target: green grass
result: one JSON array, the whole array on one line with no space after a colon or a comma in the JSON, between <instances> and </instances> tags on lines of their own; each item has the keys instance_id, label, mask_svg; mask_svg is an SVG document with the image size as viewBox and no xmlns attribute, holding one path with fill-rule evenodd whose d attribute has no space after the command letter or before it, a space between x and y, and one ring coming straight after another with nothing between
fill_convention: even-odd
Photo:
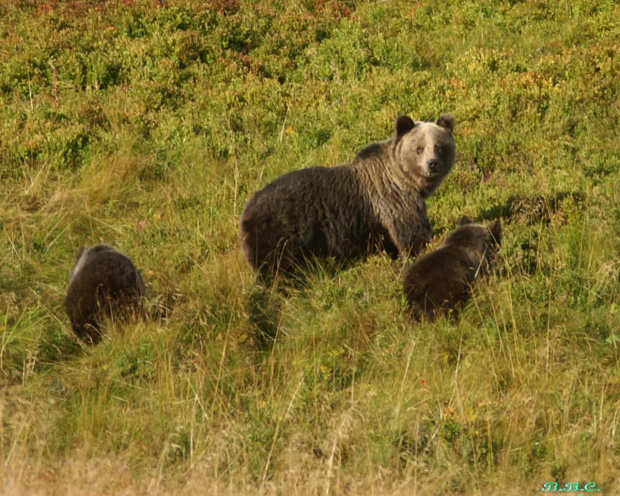
<instances>
[{"instance_id":1,"label":"green grass","mask_svg":"<svg viewBox=\"0 0 620 496\"><path fill-rule=\"evenodd\" d=\"M73 2L10 0L0 9L0 494L536 494L545 482L596 482L603 495L619 493L620 449L620 202L620 7L612 0L396 2L333 0L278 2L151 0ZM284 172L314 165L347 163L364 145L390 137L399 113L430 121L448 110L456 115L458 159L454 170L427 204L437 232L450 232L464 213L480 221L503 216L504 238L496 274L476 287L473 297L458 319L417 326L407 318L400 282L409 262L378 255L340 271L318 267L301 287L261 291L241 255L238 240L238 218L249 195ZM86 349L74 339L62 303L78 245L109 242L129 254L144 274L153 303L168 307L148 321L108 329L109 340Z\"/></svg>"}]
</instances>

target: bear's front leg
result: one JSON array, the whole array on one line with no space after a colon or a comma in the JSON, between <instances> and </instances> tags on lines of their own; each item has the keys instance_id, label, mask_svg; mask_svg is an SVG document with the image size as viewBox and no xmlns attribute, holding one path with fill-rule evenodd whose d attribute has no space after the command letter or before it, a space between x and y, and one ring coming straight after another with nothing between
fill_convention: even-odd
<instances>
[{"instance_id":1,"label":"bear's front leg","mask_svg":"<svg viewBox=\"0 0 620 496\"><path fill-rule=\"evenodd\" d=\"M406 258L418 255L433 236L433 230L428 219L425 215L423 218L411 219L407 223L405 219L392 221L386 227L392 241L396 247L401 258Z\"/></svg>"}]
</instances>

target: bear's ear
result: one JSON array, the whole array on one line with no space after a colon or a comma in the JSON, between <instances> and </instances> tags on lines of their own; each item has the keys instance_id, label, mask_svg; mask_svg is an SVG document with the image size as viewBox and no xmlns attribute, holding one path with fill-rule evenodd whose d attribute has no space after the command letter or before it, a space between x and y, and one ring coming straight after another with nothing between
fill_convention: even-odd
<instances>
[{"instance_id":1,"label":"bear's ear","mask_svg":"<svg viewBox=\"0 0 620 496\"><path fill-rule=\"evenodd\" d=\"M455 121L455 116L451 113L443 113L439 118L436 123L439 126L444 128L451 133L454 131Z\"/></svg>"},{"instance_id":2,"label":"bear's ear","mask_svg":"<svg viewBox=\"0 0 620 496\"><path fill-rule=\"evenodd\" d=\"M499 245L501 242L502 230L501 219L496 219L488 224L488 228L490 231L494 239L496 244Z\"/></svg>"},{"instance_id":3,"label":"bear's ear","mask_svg":"<svg viewBox=\"0 0 620 496\"><path fill-rule=\"evenodd\" d=\"M401 136L415 127L415 123L409 116L402 115L397 118L396 123L396 128L397 136Z\"/></svg>"},{"instance_id":4,"label":"bear's ear","mask_svg":"<svg viewBox=\"0 0 620 496\"><path fill-rule=\"evenodd\" d=\"M85 246L80 246L77 251L76 254L76 261L80 259L84 253L84 252L86 248Z\"/></svg>"},{"instance_id":5,"label":"bear's ear","mask_svg":"<svg viewBox=\"0 0 620 496\"><path fill-rule=\"evenodd\" d=\"M459 221L459 226L462 226L475 223L474 222L473 219L468 216L465 215L464 217L463 215Z\"/></svg>"}]
</instances>

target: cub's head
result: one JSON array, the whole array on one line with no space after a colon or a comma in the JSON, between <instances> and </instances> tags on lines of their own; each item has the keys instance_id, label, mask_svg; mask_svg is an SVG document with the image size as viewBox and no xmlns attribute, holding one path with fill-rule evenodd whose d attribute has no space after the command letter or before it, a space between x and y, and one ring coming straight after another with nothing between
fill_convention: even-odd
<instances>
[{"instance_id":1,"label":"cub's head","mask_svg":"<svg viewBox=\"0 0 620 496\"><path fill-rule=\"evenodd\" d=\"M493 261L501 243L502 231L501 219L497 219L486 224L476 224L468 217L464 216L460 221L460 225L455 231L450 234L442 244L444 246L457 246L474 253L482 259L486 259L489 263Z\"/></svg>"},{"instance_id":2,"label":"cub's head","mask_svg":"<svg viewBox=\"0 0 620 496\"><path fill-rule=\"evenodd\" d=\"M75 277L83 268L88 262L93 257L97 254L103 252L119 252L111 246L104 244L98 244L90 247L80 246L76 253L76 260L70 274L71 278Z\"/></svg>"},{"instance_id":3,"label":"cub's head","mask_svg":"<svg viewBox=\"0 0 620 496\"><path fill-rule=\"evenodd\" d=\"M425 197L431 194L440 184L453 167L456 157L456 148L453 138L455 119L454 114L446 113L441 115L435 123L429 122L415 122L407 116L399 116L396 122L396 137L394 145L394 155L396 162L405 176L421 193Z\"/></svg>"}]
</instances>

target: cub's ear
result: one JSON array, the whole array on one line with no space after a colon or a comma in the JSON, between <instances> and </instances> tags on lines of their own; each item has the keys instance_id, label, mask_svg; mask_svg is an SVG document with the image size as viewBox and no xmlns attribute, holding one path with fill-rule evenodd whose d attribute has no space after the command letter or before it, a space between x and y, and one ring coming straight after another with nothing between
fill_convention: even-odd
<instances>
[{"instance_id":1,"label":"cub's ear","mask_svg":"<svg viewBox=\"0 0 620 496\"><path fill-rule=\"evenodd\" d=\"M443 113L439 118L436 123L439 126L444 128L451 133L454 131L455 122L455 118L454 114L450 113Z\"/></svg>"},{"instance_id":2,"label":"cub's ear","mask_svg":"<svg viewBox=\"0 0 620 496\"><path fill-rule=\"evenodd\" d=\"M409 116L402 115L397 118L396 123L396 128L397 136L401 136L415 127L415 123Z\"/></svg>"},{"instance_id":3,"label":"cub's ear","mask_svg":"<svg viewBox=\"0 0 620 496\"><path fill-rule=\"evenodd\" d=\"M460 220L459 221L459 226L462 226L475 223L474 222L473 219L468 216L462 216Z\"/></svg>"},{"instance_id":4,"label":"cub's ear","mask_svg":"<svg viewBox=\"0 0 620 496\"><path fill-rule=\"evenodd\" d=\"M76 261L79 260L84 253L86 248L85 246L80 246L77 251L76 254Z\"/></svg>"},{"instance_id":5,"label":"cub's ear","mask_svg":"<svg viewBox=\"0 0 620 496\"><path fill-rule=\"evenodd\" d=\"M496 219L488 224L488 228L493 236L495 241L497 245L500 245L501 241L502 234L502 230L501 219Z\"/></svg>"}]
</instances>

